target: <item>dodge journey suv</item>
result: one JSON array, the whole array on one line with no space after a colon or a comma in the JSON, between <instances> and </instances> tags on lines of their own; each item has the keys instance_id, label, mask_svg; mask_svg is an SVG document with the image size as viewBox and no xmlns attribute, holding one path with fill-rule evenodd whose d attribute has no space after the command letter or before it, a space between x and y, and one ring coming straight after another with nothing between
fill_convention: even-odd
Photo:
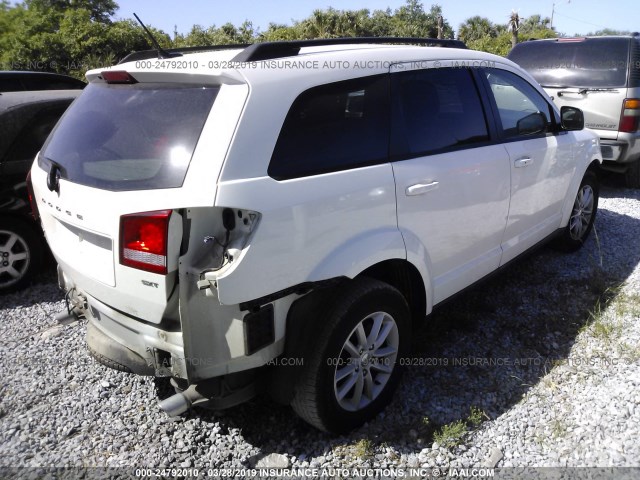
<instances>
[{"instance_id":1,"label":"dodge journey suv","mask_svg":"<svg viewBox=\"0 0 640 480\"><path fill-rule=\"evenodd\" d=\"M128 373L171 377L176 394L160 403L173 416L195 405L227 408L265 390L320 430L344 432L373 417L388 403L399 379L413 329L440 303L550 237L564 250L579 249L592 228L598 203L598 185L594 170L602 159L597 135L583 129L582 111L571 106L558 110L532 77L507 59L461 48L460 42L395 39L333 39L329 40L255 44L245 48L135 55L117 66L87 72L88 86L61 119L31 168L35 199L48 242L59 264L59 283L67 293L69 315L87 318L87 348L99 362Z\"/></svg>"}]
</instances>

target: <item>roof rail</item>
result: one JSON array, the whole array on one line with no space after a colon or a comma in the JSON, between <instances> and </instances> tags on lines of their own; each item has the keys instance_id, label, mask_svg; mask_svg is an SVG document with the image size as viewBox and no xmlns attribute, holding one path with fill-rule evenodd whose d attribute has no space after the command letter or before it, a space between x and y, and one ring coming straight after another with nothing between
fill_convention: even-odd
<instances>
[{"instance_id":1,"label":"roof rail","mask_svg":"<svg viewBox=\"0 0 640 480\"><path fill-rule=\"evenodd\" d=\"M464 42L459 40L405 37L340 37L342 38L319 39L288 41L255 43L249 46L233 58L233 62L250 62L297 55L302 47L306 47L330 45L363 44L417 44L427 46L437 46L455 48L467 48Z\"/></svg>"},{"instance_id":2,"label":"roof rail","mask_svg":"<svg viewBox=\"0 0 640 480\"><path fill-rule=\"evenodd\" d=\"M464 42L459 40L410 37L342 37L338 38L267 42L248 44L233 44L187 47L168 49L164 52L178 55L188 53L235 49L243 49L240 53L234 57L233 62L247 62L258 61L297 55L301 48L314 46L356 44L415 44L427 46L438 46L454 48L467 48ZM134 52L121 59L120 63L158 58L158 51L154 49Z\"/></svg>"},{"instance_id":3,"label":"roof rail","mask_svg":"<svg viewBox=\"0 0 640 480\"><path fill-rule=\"evenodd\" d=\"M221 45L198 46L169 49L163 50L170 54L174 53L179 55L187 53L234 49L244 49L252 45L250 44L225 44ZM129 54L117 63L119 64L133 61L148 60L146 59L158 58L158 50L152 50L136 51Z\"/></svg>"}]
</instances>

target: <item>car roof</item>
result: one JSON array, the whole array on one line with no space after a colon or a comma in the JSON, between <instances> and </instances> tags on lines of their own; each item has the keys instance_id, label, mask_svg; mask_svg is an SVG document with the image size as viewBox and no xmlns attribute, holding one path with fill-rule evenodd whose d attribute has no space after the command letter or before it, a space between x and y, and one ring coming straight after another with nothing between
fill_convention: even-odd
<instances>
[{"instance_id":1,"label":"car roof","mask_svg":"<svg viewBox=\"0 0 640 480\"><path fill-rule=\"evenodd\" d=\"M45 72L5 70L0 70L0 80L17 81L24 81L32 83L34 80L38 83L42 82L44 86L48 82L55 82L68 85L68 89L80 89L86 87L86 83L72 76L50 72ZM23 85L24 88L17 90L12 89L6 91L29 91L34 89ZM62 89L65 89L57 87L51 88L44 88L45 89L53 90Z\"/></svg>"},{"instance_id":2,"label":"car roof","mask_svg":"<svg viewBox=\"0 0 640 480\"><path fill-rule=\"evenodd\" d=\"M469 61L479 66L483 62L505 64L520 71L520 67L505 58L484 52L462 48L448 48L415 45L364 43L317 44L306 46L304 42L293 54L268 56L264 59L243 61L246 51L254 46L197 52L188 52L176 57L126 61L112 67L92 70L86 73L90 82L102 80L101 73L105 71L127 71L139 82L161 81L166 82L180 82L190 78L194 82L198 79L209 82L216 76L215 83L246 83L255 85L264 81L281 81L304 77L303 83L314 83L318 84L389 72L390 65L409 62L436 62L423 68L435 68L447 66L464 66L459 63ZM297 68L298 64L307 62L305 67ZM273 42L277 44L290 42Z\"/></svg>"},{"instance_id":3,"label":"car roof","mask_svg":"<svg viewBox=\"0 0 640 480\"><path fill-rule=\"evenodd\" d=\"M71 99L75 99L83 90L71 89L69 90L53 90L31 91L21 91L0 93L0 114L4 111L8 109L27 104L34 103L60 100Z\"/></svg>"},{"instance_id":4,"label":"car roof","mask_svg":"<svg viewBox=\"0 0 640 480\"><path fill-rule=\"evenodd\" d=\"M633 33L626 35L611 35L589 36L560 37L553 38L535 39L526 40L526 41L518 43L517 46L540 42L562 43L566 43L582 41L588 40L589 41L603 41L609 39L640 39L639 33Z\"/></svg>"}]
</instances>

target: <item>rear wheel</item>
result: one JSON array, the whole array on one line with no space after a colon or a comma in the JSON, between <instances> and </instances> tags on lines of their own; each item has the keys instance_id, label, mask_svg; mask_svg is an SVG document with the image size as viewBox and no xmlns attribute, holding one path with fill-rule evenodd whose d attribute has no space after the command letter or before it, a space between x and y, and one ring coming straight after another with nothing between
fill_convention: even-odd
<instances>
[{"instance_id":1,"label":"rear wheel","mask_svg":"<svg viewBox=\"0 0 640 480\"><path fill-rule=\"evenodd\" d=\"M560 237L556 241L555 246L564 251L572 252L581 248L593 227L597 211L599 195L599 187L596 174L592 171L587 171L581 183L576 196L568 224L563 231Z\"/></svg>"},{"instance_id":2,"label":"rear wheel","mask_svg":"<svg viewBox=\"0 0 640 480\"><path fill-rule=\"evenodd\" d=\"M0 229L0 292L12 291L23 287L29 283L41 264L42 258L42 244L35 229L25 222L12 218L2 220L3 225Z\"/></svg>"},{"instance_id":3,"label":"rear wheel","mask_svg":"<svg viewBox=\"0 0 640 480\"><path fill-rule=\"evenodd\" d=\"M302 374L295 390L292 407L305 420L319 429L333 433L347 432L375 416L389 402L401 376L399 361L406 354L410 324L409 309L405 300L398 290L382 282L367 277L355 280L339 293L327 315L320 315L323 326L306 356Z\"/></svg>"},{"instance_id":4,"label":"rear wheel","mask_svg":"<svg viewBox=\"0 0 640 480\"><path fill-rule=\"evenodd\" d=\"M640 159L630 164L625 174L625 178L626 186L630 188L640 188Z\"/></svg>"}]
</instances>

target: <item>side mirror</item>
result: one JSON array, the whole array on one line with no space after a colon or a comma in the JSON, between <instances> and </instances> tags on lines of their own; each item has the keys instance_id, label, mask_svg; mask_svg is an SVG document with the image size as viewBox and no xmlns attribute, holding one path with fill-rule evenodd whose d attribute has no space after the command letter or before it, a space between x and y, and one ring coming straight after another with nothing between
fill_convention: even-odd
<instances>
[{"instance_id":1,"label":"side mirror","mask_svg":"<svg viewBox=\"0 0 640 480\"><path fill-rule=\"evenodd\" d=\"M543 133L546 129L547 123L545 115L539 112L535 112L528 115L522 118L518 121L516 126L518 135L531 135L539 133Z\"/></svg>"},{"instance_id":2,"label":"side mirror","mask_svg":"<svg viewBox=\"0 0 640 480\"><path fill-rule=\"evenodd\" d=\"M561 106L561 125L563 130L570 131L582 130L584 127L584 115L581 109L575 107L567 106Z\"/></svg>"}]
</instances>

